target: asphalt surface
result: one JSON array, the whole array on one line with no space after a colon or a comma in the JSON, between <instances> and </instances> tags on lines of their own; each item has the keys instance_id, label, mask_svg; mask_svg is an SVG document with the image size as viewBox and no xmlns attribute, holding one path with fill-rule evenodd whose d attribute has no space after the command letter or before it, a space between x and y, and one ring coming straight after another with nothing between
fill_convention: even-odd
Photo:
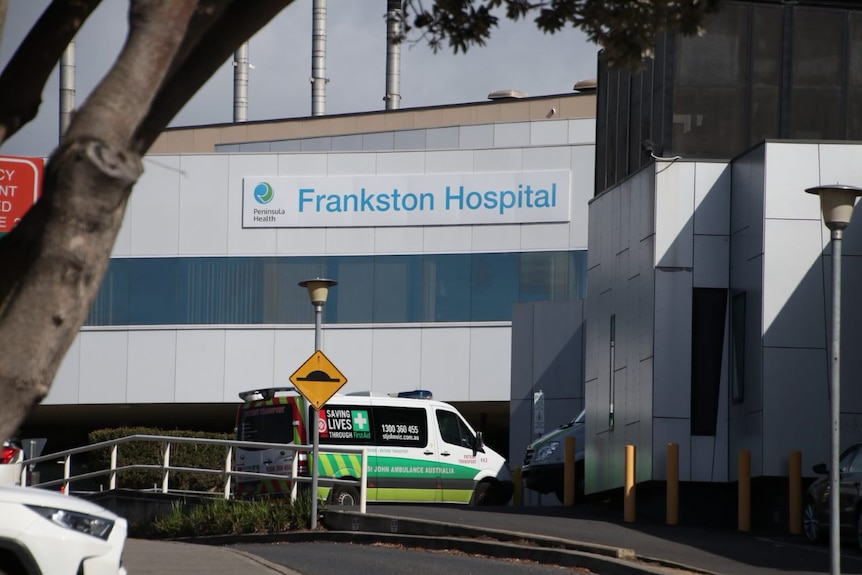
<instances>
[{"instance_id":1,"label":"asphalt surface","mask_svg":"<svg viewBox=\"0 0 862 575\"><path fill-rule=\"evenodd\" d=\"M677 525L670 526L654 522L623 523L621 513L600 506L580 505L570 508L553 507L533 508L483 508L433 505L423 506L371 505L365 516L352 509L328 508L321 523L327 528L321 531L176 542L162 542L131 539L126 545L125 563L130 575L177 573L218 575L237 574L250 575L295 574L293 570L270 561L254 553L260 543L324 541L366 543L381 541L417 548L449 548L482 555L525 558L541 562L562 562L571 566L578 565L603 575L619 573L690 573L732 575L805 575L829 573L829 547L808 544L802 537L781 533L744 533L725 528ZM841 573L862 573L862 553L848 545L841 552Z\"/></svg>"}]
</instances>

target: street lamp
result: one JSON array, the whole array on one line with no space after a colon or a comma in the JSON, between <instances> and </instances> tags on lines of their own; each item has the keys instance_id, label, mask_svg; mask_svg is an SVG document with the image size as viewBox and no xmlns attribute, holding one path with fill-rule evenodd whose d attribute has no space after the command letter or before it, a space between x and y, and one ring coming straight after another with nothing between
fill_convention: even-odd
<instances>
[{"instance_id":1,"label":"street lamp","mask_svg":"<svg viewBox=\"0 0 862 575\"><path fill-rule=\"evenodd\" d=\"M326 303L329 288L338 284L335 280L319 278L300 281L298 285L307 289L312 304L315 310L315 351L322 350L321 338L323 309ZM311 465L312 473L312 486L311 529L317 529L317 512L318 504L317 500L319 477L318 465L319 443L319 428L318 421L319 417L318 410L315 408L313 420L308 423L313 426L313 448Z\"/></svg>"},{"instance_id":2,"label":"street lamp","mask_svg":"<svg viewBox=\"0 0 862 575\"><path fill-rule=\"evenodd\" d=\"M831 428L831 453L829 473L830 492L830 535L831 575L840 575L840 549L839 462L840 440L839 436L840 414L840 329L841 291L841 264L843 231L849 224L857 197L862 195L862 188L843 185L827 185L809 188L804 191L819 196L824 222L831 233L833 280L831 361L830 396Z\"/></svg>"}]
</instances>

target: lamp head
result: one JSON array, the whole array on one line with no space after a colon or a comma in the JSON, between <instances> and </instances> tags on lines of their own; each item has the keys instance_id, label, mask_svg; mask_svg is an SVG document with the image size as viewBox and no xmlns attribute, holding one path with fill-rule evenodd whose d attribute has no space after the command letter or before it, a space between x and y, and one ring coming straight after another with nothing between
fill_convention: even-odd
<instances>
[{"instance_id":1,"label":"lamp head","mask_svg":"<svg viewBox=\"0 0 862 575\"><path fill-rule=\"evenodd\" d=\"M824 222L830 230L843 230L848 226L853 212L855 202L858 196L862 195L862 188L852 186L835 184L812 187L804 191L820 196L821 209Z\"/></svg>"},{"instance_id":2,"label":"lamp head","mask_svg":"<svg viewBox=\"0 0 862 575\"><path fill-rule=\"evenodd\" d=\"M316 278L314 279L304 280L298 283L299 286L307 288L312 305L324 305L326 302L329 288L337 285L337 281L324 278Z\"/></svg>"}]
</instances>

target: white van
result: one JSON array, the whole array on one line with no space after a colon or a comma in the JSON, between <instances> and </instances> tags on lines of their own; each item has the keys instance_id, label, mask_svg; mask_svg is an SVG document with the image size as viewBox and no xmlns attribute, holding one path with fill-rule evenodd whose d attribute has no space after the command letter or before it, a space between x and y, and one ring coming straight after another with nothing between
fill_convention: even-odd
<instances>
[{"instance_id":1,"label":"white van","mask_svg":"<svg viewBox=\"0 0 862 575\"><path fill-rule=\"evenodd\" d=\"M319 442L321 453L329 446L367 447L368 451L368 477L367 500L373 502L429 502L491 505L508 503L513 493L512 475L505 458L484 444L481 432L476 432L453 406L432 399L429 391L400 392L399 397L365 394L334 395L318 412ZM239 409L237 419L237 440L282 443L309 444L313 441L310 427L304 423L313 420L314 408L288 387L240 393L245 402ZM349 505L359 502L360 456L351 454L320 454L318 476L358 480L356 485L339 485L332 489L321 485L318 494L332 503ZM247 450L237 449L236 470L290 474L293 453L288 450ZM261 481L252 479L237 481L237 496L244 497L287 492L290 481ZM307 476L309 468L301 455L299 473Z\"/></svg>"}]
</instances>

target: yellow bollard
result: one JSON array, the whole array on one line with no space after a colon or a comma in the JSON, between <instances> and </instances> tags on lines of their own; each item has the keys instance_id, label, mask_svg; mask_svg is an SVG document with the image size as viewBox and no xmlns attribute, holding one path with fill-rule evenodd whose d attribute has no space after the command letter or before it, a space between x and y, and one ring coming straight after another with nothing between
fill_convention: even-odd
<instances>
[{"instance_id":1,"label":"yellow bollard","mask_svg":"<svg viewBox=\"0 0 862 575\"><path fill-rule=\"evenodd\" d=\"M667 443L667 460L666 464L667 486L666 521L668 525L677 525L679 521L679 444Z\"/></svg>"},{"instance_id":2,"label":"yellow bollard","mask_svg":"<svg viewBox=\"0 0 862 575\"><path fill-rule=\"evenodd\" d=\"M751 455L749 450L740 450L738 457L738 530L745 532L750 531L750 502L751 504L750 475Z\"/></svg>"},{"instance_id":3,"label":"yellow bollard","mask_svg":"<svg viewBox=\"0 0 862 575\"><path fill-rule=\"evenodd\" d=\"M575 437L566 437L564 445L565 450L564 455L564 506L573 506L575 499Z\"/></svg>"},{"instance_id":4,"label":"yellow bollard","mask_svg":"<svg viewBox=\"0 0 862 575\"><path fill-rule=\"evenodd\" d=\"M635 511L636 500L635 485L635 454L635 446L627 444L625 454L625 481L624 504L624 518L625 522L635 522Z\"/></svg>"},{"instance_id":5,"label":"yellow bollard","mask_svg":"<svg viewBox=\"0 0 862 575\"><path fill-rule=\"evenodd\" d=\"M789 457L789 530L791 534L798 535L802 533L802 464L800 451L791 451Z\"/></svg>"},{"instance_id":6,"label":"yellow bollard","mask_svg":"<svg viewBox=\"0 0 862 575\"><path fill-rule=\"evenodd\" d=\"M522 507L522 487L521 468L517 467L512 470L513 476L513 484L514 488L513 495L513 505L516 507Z\"/></svg>"}]
</instances>

